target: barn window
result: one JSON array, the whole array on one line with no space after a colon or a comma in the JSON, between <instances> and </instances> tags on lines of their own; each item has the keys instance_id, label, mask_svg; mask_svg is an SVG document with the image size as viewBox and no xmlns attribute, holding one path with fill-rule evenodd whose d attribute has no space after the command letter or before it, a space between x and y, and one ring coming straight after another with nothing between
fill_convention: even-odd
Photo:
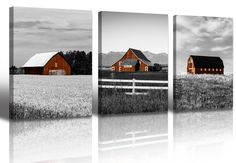
<instances>
[{"instance_id":1,"label":"barn window","mask_svg":"<svg viewBox=\"0 0 236 163\"><path fill-rule=\"evenodd\" d=\"M124 68L132 68L132 65L124 65Z\"/></svg>"},{"instance_id":2,"label":"barn window","mask_svg":"<svg viewBox=\"0 0 236 163\"><path fill-rule=\"evenodd\" d=\"M119 65L119 72L121 72L121 67Z\"/></svg>"},{"instance_id":3,"label":"barn window","mask_svg":"<svg viewBox=\"0 0 236 163\"><path fill-rule=\"evenodd\" d=\"M209 71L211 71L210 67L208 70Z\"/></svg>"},{"instance_id":4,"label":"barn window","mask_svg":"<svg viewBox=\"0 0 236 163\"><path fill-rule=\"evenodd\" d=\"M58 67L58 63L56 61L55 63L55 67Z\"/></svg>"},{"instance_id":5,"label":"barn window","mask_svg":"<svg viewBox=\"0 0 236 163\"><path fill-rule=\"evenodd\" d=\"M112 68L113 72L115 69L115 67L113 65Z\"/></svg>"},{"instance_id":6,"label":"barn window","mask_svg":"<svg viewBox=\"0 0 236 163\"><path fill-rule=\"evenodd\" d=\"M148 71L148 66L145 66L145 71Z\"/></svg>"},{"instance_id":7,"label":"barn window","mask_svg":"<svg viewBox=\"0 0 236 163\"><path fill-rule=\"evenodd\" d=\"M203 71L202 67L200 70L201 71Z\"/></svg>"},{"instance_id":8,"label":"barn window","mask_svg":"<svg viewBox=\"0 0 236 163\"><path fill-rule=\"evenodd\" d=\"M204 71L207 71L206 67L205 69L204 67Z\"/></svg>"},{"instance_id":9,"label":"barn window","mask_svg":"<svg viewBox=\"0 0 236 163\"><path fill-rule=\"evenodd\" d=\"M211 70L214 71L214 68Z\"/></svg>"},{"instance_id":10,"label":"barn window","mask_svg":"<svg viewBox=\"0 0 236 163\"><path fill-rule=\"evenodd\" d=\"M218 71L218 69L215 70Z\"/></svg>"},{"instance_id":11,"label":"barn window","mask_svg":"<svg viewBox=\"0 0 236 163\"><path fill-rule=\"evenodd\" d=\"M222 69L219 69L219 71L222 71Z\"/></svg>"}]
</instances>

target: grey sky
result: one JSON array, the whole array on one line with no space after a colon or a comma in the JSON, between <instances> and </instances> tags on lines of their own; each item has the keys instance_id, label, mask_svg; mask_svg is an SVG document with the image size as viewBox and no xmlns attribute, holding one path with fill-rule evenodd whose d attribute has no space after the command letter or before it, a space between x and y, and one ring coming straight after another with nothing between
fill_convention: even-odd
<instances>
[{"instance_id":1,"label":"grey sky","mask_svg":"<svg viewBox=\"0 0 236 163\"><path fill-rule=\"evenodd\" d=\"M22 66L28 59L36 53L45 52L57 51L78 50L83 50L87 52L92 50L92 15L91 11L75 10L48 9L32 8L27 8L15 7L14 10L14 64L18 67Z\"/></svg>"},{"instance_id":2,"label":"grey sky","mask_svg":"<svg viewBox=\"0 0 236 163\"><path fill-rule=\"evenodd\" d=\"M146 51L146 50L150 51L154 53L161 53L163 52L168 53L168 15L150 14L133 13L111 12L102 12L101 24L102 34L102 53L107 53L111 51L125 51L129 48L133 48L138 49L142 51Z\"/></svg>"},{"instance_id":3,"label":"grey sky","mask_svg":"<svg viewBox=\"0 0 236 163\"><path fill-rule=\"evenodd\" d=\"M190 16L177 16L176 19L176 74L186 74L187 60L190 55L198 55L217 56L221 57L224 63L225 69L225 73L233 73L233 20L230 18L205 17Z\"/></svg>"}]
</instances>

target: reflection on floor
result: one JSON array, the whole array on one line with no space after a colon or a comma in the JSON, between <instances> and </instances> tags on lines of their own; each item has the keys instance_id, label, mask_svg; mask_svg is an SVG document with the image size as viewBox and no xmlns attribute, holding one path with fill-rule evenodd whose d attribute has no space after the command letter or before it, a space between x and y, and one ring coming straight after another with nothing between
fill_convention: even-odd
<instances>
[{"instance_id":1,"label":"reflection on floor","mask_svg":"<svg viewBox=\"0 0 236 163\"><path fill-rule=\"evenodd\" d=\"M80 119L60 120L46 121L26 121L10 122L10 147L11 151L10 155L11 163L91 163L92 161L92 130L91 118ZM99 117L99 163L150 163L159 162L163 163L168 161L170 150L168 150L169 139L168 130L168 123L167 114L147 114L145 115L133 115L111 116ZM227 155L233 136L233 111L217 111L213 112L174 113L174 158L175 162L202 162L227 162L222 155Z\"/></svg>"},{"instance_id":2,"label":"reflection on floor","mask_svg":"<svg viewBox=\"0 0 236 163\"><path fill-rule=\"evenodd\" d=\"M71 163L78 162L87 163L91 163L92 153L92 141L91 128L92 130L91 118L82 118L80 119L57 120L37 121L24 121L10 122L10 158L12 163L32 163L36 162L41 163Z\"/></svg>"},{"instance_id":3,"label":"reflection on floor","mask_svg":"<svg viewBox=\"0 0 236 163\"><path fill-rule=\"evenodd\" d=\"M233 110L223 111L199 112L179 113L174 114L174 152L175 160L179 160L176 162L211 162L215 161L217 162L226 161L223 157L223 153L227 151L228 146L231 142L233 137Z\"/></svg>"},{"instance_id":4,"label":"reflection on floor","mask_svg":"<svg viewBox=\"0 0 236 163\"><path fill-rule=\"evenodd\" d=\"M167 114L154 114L140 115L135 114L135 115L108 116L103 117L99 117L99 163L121 163L144 162L155 162L159 161L164 162L167 160L168 146L168 132Z\"/></svg>"}]
</instances>

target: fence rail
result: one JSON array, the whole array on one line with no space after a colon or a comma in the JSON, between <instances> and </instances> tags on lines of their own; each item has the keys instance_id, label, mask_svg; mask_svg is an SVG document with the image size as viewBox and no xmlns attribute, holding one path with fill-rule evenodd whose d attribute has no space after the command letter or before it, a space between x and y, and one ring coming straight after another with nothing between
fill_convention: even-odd
<instances>
[{"instance_id":1,"label":"fence rail","mask_svg":"<svg viewBox=\"0 0 236 163\"><path fill-rule=\"evenodd\" d=\"M149 145L154 144L160 143L164 143L168 142L168 134L166 133L151 135L137 136L142 132L130 132L125 135L130 135L130 137L121 139L117 139L108 141L105 141L99 142L99 150L102 151L106 151L120 149L133 147Z\"/></svg>"},{"instance_id":2,"label":"fence rail","mask_svg":"<svg viewBox=\"0 0 236 163\"><path fill-rule=\"evenodd\" d=\"M133 80L127 79L123 80L119 79L100 79L97 81L101 82L116 83L132 83L132 86L113 85L105 84L98 85L99 88L108 88L113 89L111 88L118 89L131 89L132 91L133 92L128 92L125 94L129 94L134 95L134 94L138 95L142 94L146 94L148 93L144 93L136 92L134 91L138 89L141 90L167 90L168 88L168 86L137 86L136 83L144 83L161 84L168 84L168 81L163 81L145 80L141 80L131 79Z\"/></svg>"},{"instance_id":3,"label":"fence rail","mask_svg":"<svg viewBox=\"0 0 236 163\"><path fill-rule=\"evenodd\" d=\"M134 82L137 83L167 83L168 85L168 81L161 81L157 80L159 81L155 80L143 80L129 79L123 79L125 80L119 79L99 79L99 81L104 82L127 82L128 83L136 81Z\"/></svg>"}]
</instances>

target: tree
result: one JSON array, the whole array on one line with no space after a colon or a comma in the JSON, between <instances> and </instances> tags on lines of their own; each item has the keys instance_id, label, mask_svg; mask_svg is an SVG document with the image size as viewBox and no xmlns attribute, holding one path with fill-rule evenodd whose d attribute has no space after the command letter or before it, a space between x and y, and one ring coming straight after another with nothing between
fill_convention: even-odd
<instances>
[{"instance_id":1,"label":"tree","mask_svg":"<svg viewBox=\"0 0 236 163\"><path fill-rule=\"evenodd\" d=\"M161 71L162 70L162 66L160 64L156 63L154 63L154 70L157 71Z\"/></svg>"},{"instance_id":2,"label":"tree","mask_svg":"<svg viewBox=\"0 0 236 163\"><path fill-rule=\"evenodd\" d=\"M87 54L86 58L87 56L87 72L88 74L92 74L92 52L91 51Z\"/></svg>"},{"instance_id":3,"label":"tree","mask_svg":"<svg viewBox=\"0 0 236 163\"><path fill-rule=\"evenodd\" d=\"M87 54L83 51L77 51L73 50L75 51L67 51L64 55L63 52L58 52L61 54L63 54L66 59L71 66L73 76L74 75L82 74L87 75L91 75L92 73L92 52L90 52Z\"/></svg>"},{"instance_id":4,"label":"tree","mask_svg":"<svg viewBox=\"0 0 236 163\"><path fill-rule=\"evenodd\" d=\"M13 66L10 67L10 74L16 74L17 72L17 67L13 65Z\"/></svg>"}]
</instances>

